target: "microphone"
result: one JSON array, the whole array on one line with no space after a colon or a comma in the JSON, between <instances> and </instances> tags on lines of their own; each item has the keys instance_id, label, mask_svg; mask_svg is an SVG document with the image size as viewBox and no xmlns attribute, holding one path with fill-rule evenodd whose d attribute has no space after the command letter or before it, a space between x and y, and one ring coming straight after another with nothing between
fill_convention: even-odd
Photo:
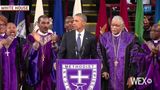
<instances>
[{"instance_id":1,"label":"microphone","mask_svg":"<svg viewBox=\"0 0 160 90\"><path fill-rule=\"evenodd\" d=\"M83 54L84 54L85 47L83 46L81 47L81 51L80 49L79 51L77 46L75 46L75 53L77 58L80 59L81 59Z\"/></svg>"},{"instance_id":2,"label":"microphone","mask_svg":"<svg viewBox=\"0 0 160 90\"><path fill-rule=\"evenodd\" d=\"M82 56L84 53L85 48L86 47L82 46L80 56L81 59L82 57Z\"/></svg>"}]
</instances>

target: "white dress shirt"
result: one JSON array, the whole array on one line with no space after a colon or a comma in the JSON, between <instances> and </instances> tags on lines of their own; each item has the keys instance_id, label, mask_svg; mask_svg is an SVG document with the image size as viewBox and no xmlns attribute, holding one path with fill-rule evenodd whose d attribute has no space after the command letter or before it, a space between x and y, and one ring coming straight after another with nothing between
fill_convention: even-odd
<instances>
[{"instance_id":1,"label":"white dress shirt","mask_svg":"<svg viewBox=\"0 0 160 90\"><path fill-rule=\"evenodd\" d=\"M80 36L81 42L81 46L82 46L84 34L85 32L85 30L81 31L83 32L78 32L76 29L76 40L77 42L78 34L82 34Z\"/></svg>"}]
</instances>

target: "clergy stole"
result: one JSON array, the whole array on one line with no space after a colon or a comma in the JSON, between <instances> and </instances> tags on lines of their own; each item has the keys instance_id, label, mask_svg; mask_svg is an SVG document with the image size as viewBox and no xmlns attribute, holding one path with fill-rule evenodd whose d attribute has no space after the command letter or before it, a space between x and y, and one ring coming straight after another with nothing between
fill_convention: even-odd
<instances>
[{"instance_id":1,"label":"clergy stole","mask_svg":"<svg viewBox=\"0 0 160 90\"><path fill-rule=\"evenodd\" d=\"M112 40L114 51L114 57L115 55L114 60L114 82L116 82L116 78L117 66L119 62L118 61L118 53L120 46L120 42L121 36L117 37L112 36ZM116 87L116 84L112 85L115 87Z\"/></svg>"},{"instance_id":2,"label":"clergy stole","mask_svg":"<svg viewBox=\"0 0 160 90\"><path fill-rule=\"evenodd\" d=\"M6 39L8 43L7 45L4 45L6 49L6 52L5 53L8 58L10 51L9 53L8 49L12 43L14 39L14 37L10 36L8 37L6 38L8 39Z\"/></svg>"},{"instance_id":3,"label":"clergy stole","mask_svg":"<svg viewBox=\"0 0 160 90\"><path fill-rule=\"evenodd\" d=\"M41 36L40 43L42 47L44 47L44 45L46 45L50 40L51 42L51 35L49 35L45 37ZM42 48L42 56L41 56L43 63L44 61L45 57L44 53L45 55L44 50L45 52L44 48Z\"/></svg>"},{"instance_id":4,"label":"clergy stole","mask_svg":"<svg viewBox=\"0 0 160 90\"><path fill-rule=\"evenodd\" d=\"M112 39L114 50L114 55L115 57L114 62L114 66L117 67L118 62L117 58L118 60L118 53L120 41L120 38L116 37L112 37Z\"/></svg>"}]
</instances>

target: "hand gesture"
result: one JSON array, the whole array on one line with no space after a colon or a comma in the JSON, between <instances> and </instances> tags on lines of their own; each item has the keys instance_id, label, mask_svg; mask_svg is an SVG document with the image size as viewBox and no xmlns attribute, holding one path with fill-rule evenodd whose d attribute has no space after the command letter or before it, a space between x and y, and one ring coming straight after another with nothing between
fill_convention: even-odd
<instances>
[{"instance_id":1,"label":"hand gesture","mask_svg":"<svg viewBox=\"0 0 160 90\"><path fill-rule=\"evenodd\" d=\"M2 45L7 45L8 43L6 39L2 39L0 42Z\"/></svg>"},{"instance_id":2,"label":"hand gesture","mask_svg":"<svg viewBox=\"0 0 160 90\"><path fill-rule=\"evenodd\" d=\"M132 78L135 78L133 77L129 77L127 81L128 88L131 88L133 85L131 81Z\"/></svg>"},{"instance_id":3,"label":"hand gesture","mask_svg":"<svg viewBox=\"0 0 160 90\"><path fill-rule=\"evenodd\" d=\"M102 77L106 79L107 81L109 78L109 73L107 72L103 72L102 75Z\"/></svg>"},{"instance_id":4,"label":"hand gesture","mask_svg":"<svg viewBox=\"0 0 160 90\"><path fill-rule=\"evenodd\" d=\"M40 35L35 32L32 32L32 36L34 37L35 41L40 42Z\"/></svg>"},{"instance_id":5,"label":"hand gesture","mask_svg":"<svg viewBox=\"0 0 160 90\"><path fill-rule=\"evenodd\" d=\"M52 42L55 43L57 41L58 37L56 34L52 34L51 37Z\"/></svg>"},{"instance_id":6,"label":"hand gesture","mask_svg":"<svg viewBox=\"0 0 160 90\"><path fill-rule=\"evenodd\" d=\"M153 55L159 54L158 53L158 48L152 48L151 53Z\"/></svg>"},{"instance_id":7,"label":"hand gesture","mask_svg":"<svg viewBox=\"0 0 160 90\"><path fill-rule=\"evenodd\" d=\"M101 35L105 33L107 26L107 24L106 24L102 27L100 27L100 33Z\"/></svg>"}]
</instances>

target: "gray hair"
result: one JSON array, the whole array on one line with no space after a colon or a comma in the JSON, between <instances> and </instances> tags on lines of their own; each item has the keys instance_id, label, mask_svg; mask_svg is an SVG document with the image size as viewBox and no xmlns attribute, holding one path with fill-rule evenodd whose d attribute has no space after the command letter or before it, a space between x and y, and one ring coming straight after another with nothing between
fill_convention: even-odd
<instances>
[{"instance_id":1,"label":"gray hair","mask_svg":"<svg viewBox=\"0 0 160 90\"><path fill-rule=\"evenodd\" d=\"M112 20L115 19L119 21L123 28L124 27L125 27L124 21L122 17L117 15L113 17Z\"/></svg>"},{"instance_id":2,"label":"gray hair","mask_svg":"<svg viewBox=\"0 0 160 90\"><path fill-rule=\"evenodd\" d=\"M87 16L81 13L78 13L74 16L77 16L81 17L84 22L87 22Z\"/></svg>"}]
</instances>

